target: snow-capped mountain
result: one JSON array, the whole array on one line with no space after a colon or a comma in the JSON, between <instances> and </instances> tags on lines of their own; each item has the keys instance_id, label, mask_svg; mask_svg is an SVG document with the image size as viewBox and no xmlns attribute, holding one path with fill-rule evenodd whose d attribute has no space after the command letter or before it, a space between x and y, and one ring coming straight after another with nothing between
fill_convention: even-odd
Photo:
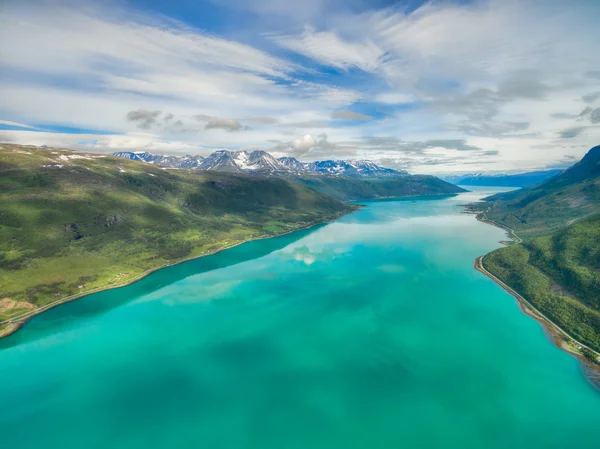
<instances>
[{"instance_id":1,"label":"snow-capped mountain","mask_svg":"<svg viewBox=\"0 0 600 449\"><path fill-rule=\"evenodd\" d=\"M356 177L394 177L407 175L407 172L382 167L369 160L352 161L336 160L317 161L308 163L299 162L295 157L284 157L277 159L267 152L262 150L249 151L243 150L234 151L224 150L219 150L204 158L196 155L178 156L154 155L147 152L121 152L113 153L114 156L140 161L170 168L189 168L201 170L208 170L232 172L241 172L263 174L286 174L317 173L333 175Z\"/></svg>"},{"instance_id":2,"label":"snow-capped mountain","mask_svg":"<svg viewBox=\"0 0 600 449\"><path fill-rule=\"evenodd\" d=\"M200 170L213 170L218 171L237 172L241 171L235 161L233 157L232 152L224 150L214 151L209 157L205 158L198 168Z\"/></svg>"},{"instance_id":3,"label":"snow-capped mountain","mask_svg":"<svg viewBox=\"0 0 600 449\"><path fill-rule=\"evenodd\" d=\"M268 153L262 150L256 150L251 152L243 151L239 151L231 152L234 154L234 158L239 168L244 171L263 172L267 173L274 172L287 172L287 167Z\"/></svg>"},{"instance_id":4,"label":"snow-capped mountain","mask_svg":"<svg viewBox=\"0 0 600 449\"><path fill-rule=\"evenodd\" d=\"M297 160L296 158L292 157L281 157L277 159L279 160L278 161L290 170L294 172L303 172L307 171L306 164L303 163Z\"/></svg>"},{"instance_id":5,"label":"snow-capped mountain","mask_svg":"<svg viewBox=\"0 0 600 449\"><path fill-rule=\"evenodd\" d=\"M235 151L220 150L213 153L203 161L203 162L198 168L201 170L211 170L235 172L243 172L264 173L287 172L287 168L267 152L260 150L256 150L251 152L243 150Z\"/></svg>"},{"instance_id":6,"label":"snow-capped mountain","mask_svg":"<svg viewBox=\"0 0 600 449\"><path fill-rule=\"evenodd\" d=\"M113 156L140 161L168 168L198 168L204 159L202 156L196 155L177 156L157 155L147 152L115 152Z\"/></svg>"},{"instance_id":7,"label":"snow-capped mountain","mask_svg":"<svg viewBox=\"0 0 600 449\"><path fill-rule=\"evenodd\" d=\"M456 185L479 186L525 187L540 183L562 172L562 169L550 169L519 173L474 173L459 175L452 175L441 177L446 181Z\"/></svg>"},{"instance_id":8,"label":"snow-capped mountain","mask_svg":"<svg viewBox=\"0 0 600 449\"><path fill-rule=\"evenodd\" d=\"M400 171L388 168L381 167L371 161L365 160L354 161L334 160L326 160L324 161L317 161L306 164L307 171L319 173L357 177L394 177L408 174L404 171Z\"/></svg>"},{"instance_id":9,"label":"snow-capped mountain","mask_svg":"<svg viewBox=\"0 0 600 449\"><path fill-rule=\"evenodd\" d=\"M147 152L116 152L112 154L115 156L132 160L147 162L149 163L153 161L157 156ZM157 157L162 157L161 155Z\"/></svg>"},{"instance_id":10,"label":"snow-capped mountain","mask_svg":"<svg viewBox=\"0 0 600 449\"><path fill-rule=\"evenodd\" d=\"M369 160L350 161L338 160L334 160L316 161L308 163L303 163L292 157L282 157L277 160L294 172L307 172L356 177L394 177L406 175L407 172L382 167Z\"/></svg>"},{"instance_id":11,"label":"snow-capped mountain","mask_svg":"<svg viewBox=\"0 0 600 449\"><path fill-rule=\"evenodd\" d=\"M204 157L197 155L187 155L182 157L174 156L159 156L160 159L155 159L154 163L158 165L170 168L198 168L200 164L204 161Z\"/></svg>"}]
</instances>

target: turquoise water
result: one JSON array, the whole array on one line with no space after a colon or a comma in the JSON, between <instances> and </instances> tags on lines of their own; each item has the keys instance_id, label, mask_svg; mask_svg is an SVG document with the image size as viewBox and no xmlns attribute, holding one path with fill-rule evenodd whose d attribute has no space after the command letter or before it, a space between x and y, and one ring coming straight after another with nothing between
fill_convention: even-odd
<instances>
[{"instance_id":1,"label":"turquoise water","mask_svg":"<svg viewBox=\"0 0 600 449\"><path fill-rule=\"evenodd\" d=\"M498 246L505 233L461 213L458 205L482 196L481 191L448 198L369 202L365 208L334 223L279 238L249 243L220 254L162 270L129 287L92 295L35 317L19 332L0 342L0 447L12 448L257 448L261 449L306 448L600 448L600 393L587 382L577 361L552 345L537 322L521 313L512 297L472 267L474 258Z\"/></svg>"}]
</instances>

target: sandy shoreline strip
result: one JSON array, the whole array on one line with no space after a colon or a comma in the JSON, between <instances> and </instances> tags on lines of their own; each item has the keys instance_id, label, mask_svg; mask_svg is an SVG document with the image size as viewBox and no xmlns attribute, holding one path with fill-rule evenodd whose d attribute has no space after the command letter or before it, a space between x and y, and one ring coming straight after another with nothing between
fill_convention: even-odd
<instances>
[{"instance_id":1,"label":"sandy shoreline strip","mask_svg":"<svg viewBox=\"0 0 600 449\"><path fill-rule=\"evenodd\" d=\"M587 349L594 353L598 357L600 354L586 345L578 341L544 315L526 300L526 299L513 289L484 268L483 263L484 256L479 256L474 263L474 268L495 282L516 299L521 311L527 315L533 318L541 324L546 334L555 346L577 358L581 364L585 375L588 379L596 388L600 390L600 364L593 362L577 351L573 345L578 345ZM514 243L519 243L522 241L513 230L486 219L483 220L477 217L478 221L498 227L506 231L508 236L512 239L514 235L518 240Z\"/></svg>"},{"instance_id":2,"label":"sandy shoreline strip","mask_svg":"<svg viewBox=\"0 0 600 449\"><path fill-rule=\"evenodd\" d=\"M323 224L332 222L344 216L355 212L357 209L337 214L336 214L327 219L311 223L299 228L283 232L278 234L247 239L218 249L209 253L187 258L176 262L168 263L158 267L150 269L122 283L103 287L99 287L88 291L62 298L19 316L0 322L0 339L8 336L14 333L18 330L30 319L50 309L86 296L104 291L125 287L146 277L156 271L192 260L214 255L223 251L249 242L279 237L295 232L305 230Z\"/></svg>"}]
</instances>

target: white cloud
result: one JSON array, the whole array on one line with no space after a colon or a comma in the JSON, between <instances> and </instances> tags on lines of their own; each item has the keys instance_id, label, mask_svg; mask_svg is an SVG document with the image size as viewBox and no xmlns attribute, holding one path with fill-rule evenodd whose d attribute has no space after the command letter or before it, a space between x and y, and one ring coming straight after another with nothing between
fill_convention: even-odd
<instances>
[{"instance_id":1,"label":"white cloud","mask_svg":"<svg viewBox=\"0 0 600 449\"><path fill-rule=\"evenodd\" d=\"M317 141L311 134L305 134L304 136L295 139L291 142L291 146L295 149L303 152L307 151L315 145L316 145Z\"/></svg>"},{"instance_id":2,"label":"white cloud","mask_svg":"<svg viewBox=\"0 0 600 449\"><path fill-rule=\"evenodd\" d=\"M35 128L29 125L24 124L12 121L6 120L0 120L0 125L4 125L8 126L24 128L35 129Z\"/></svg>"},{"instance_id":3,"label":"white cloud","mask_svg":"<svg viewBox=\"0 0 600 449\"><path fill-rule=\"evenodd\" d=\"M338 120L362 121L372 120L373 117L369 116L365 114L358 113L348 110L339 110L333 112L331 116L333 119Z\"/></svg>"},{"instance_id":4,"label":"white cloud","mask_svg":"<svg viewBox=\"0 0 600 449\"><path fill-rule=\"evenodd\" d=\"M63 133L43 132L12 130L0 130L0 142L41 146L46 145L52 147L68 148L91 152L108 153L119 151L147 151L162 154L200 153L204 154L211 153L213 149L204 147L196 143L185 142L181 141L164 140L157 136L145 133L132 133L124 135L71 134Z\"/></svg>"},{"instance_id":5,"label":"white cloud","mask_svg":"<svg viewBox=\"0 0 600 449\"><path fill-rule=\"evenodd\" d=\"M221 129L230 132L237 132L246 128L237 120L233 119L227 119L215 118L208 121L205 126L205 129Z\"/></svg>"},{"instance_id":6,"label":"white cloud","mask_svg":"<svg viewBox=\"0 0 600 449\"><path fill-rule=\"evenodd\" d=\"M0 46L0 58L4 67L29 73L28 77L0 78L0 90L3 100L0 110L6 117L25 118L31 121L121 132L133 129L124 118L127 113L137 109L164 110L190 116L201 111L214 117L249 116L281 117L304 108L309 101L312 109L327 111L350 104L361 96L358 92L334 86L292 79L290 74L300 68L294 64L243 43L214 36L172 20L154 18L124 10L81 2L75 7L66 1L49 4L6 2L0 6L3 22L0 32L0 40L13 44ZM31 79L57 80L56 85Z\"/></svg>"},{"instance_id":7,"label":"white cloud","mask_svg":"<svg viewBox=\"0 0 600 449\"><path fill-rule=\"evenodd\" d=\"M42 2L8 0L0 3L0 40L11 44L1 46L0 111L5 126L56 125L105 130L108 134L70 137L64 134L3 132L2 136L30 143L84 146L100 151L115 147L186 152L204 151L209 146L264 147L269 141L282 141L286 151L307 158L345 156L386 160L424 172L457 170L462 167L535 168L569 156L580 157L600 134L597 52L600 31L596 22L600 12L599 2L480 0L466 3L430 2L411 12L395 8L375 10L364 1L310 0L294 6L283 0L236 1L212 0L227 8L255 13L255 22L243 24L234 37L211 34L163 17L152 17L119 7L65 0ZM427 141L460 142L465 147L480 147L481 151L460 151L456 148L422 148ZM361 102L378 102L374 120L355 120L369 115L360 110ZM127 121L127 114L138 110L162 113L156 118ZM307 68L299 66L302 60L293 51L316 61ZM142 127L155 135L133 134ZM202 124L193 117L198 115L209 117ZM393 140L412 143L397 146ZM591 109L578 118L586 106ZM317 136L325 130L327 138Z\"/></svg>"},{"instance_id":8,"label":"white cloud","mask_svg":"<svg viewBox=\"0 0 600 449\"><path fill-rule=\"evenodd\" d=\"M398 104L409 103L414 101L414 97L410 95L398 92L389 92L387 93L378 94L375 98L376 102L392 104Z\"/></svg>"},{"instance_id":9,"label":"white cloud","mask_svg":"<svg viewBox=\"0 0 600 449\"><path fill-rule=\"evenodd\" d=\"M126 63L132 71L154 71L160 66L174 74L187 72L210 65L239 69L271 76L283 76L292 66L288 63L247 45L200 33L172 20L161 23L147 16L127 14L118 9L97 7L90 3L80 3L77 8L67 4L60 5L38 4L33 8L27 1L22 4L7 4L3 12L3 25L0 32L0 36L4 42L12 41L19 45L2 45L0 56L6 65L22 69L50 71L59 74L83 73L94 76L99 69L111 65Z\"/></svg>"},{"instance_id":10,"label":"white cloud","mask_svg":"<svg viewBox=\"0 0 600 449\"><path fill-rule=\"evenodd\" d=\"M301 36L279 35L271 35L271 39L280 45L309 57L321 63L346 70L354 67L367 71L375 71L381 64L385 57L385 52L367 38L360 42L349 42L342 39L333 32L326 31L318 32L308 28Z\"/></svg>"},{"instance_id":11,"label":"white cloud","mask_svg":"<svg viewBox=\"0 0 600 449\"><path fill-rule=\"evenodd\" d=\"M529 127L529 122L510 122L490 120L481 120L479 121L464 121L448 124L448 129L460 131L463 134L479 136L504 136L527 130Z\"/></svg>"}]
</instances>

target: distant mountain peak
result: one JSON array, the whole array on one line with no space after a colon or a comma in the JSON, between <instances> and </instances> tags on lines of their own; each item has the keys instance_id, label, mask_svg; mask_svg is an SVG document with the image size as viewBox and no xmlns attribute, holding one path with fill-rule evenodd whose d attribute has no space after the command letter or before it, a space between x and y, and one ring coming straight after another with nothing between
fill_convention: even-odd
<instances>
[{"instance_id":1,"label":"distant mountain peak","mask_svg":"<svg viewBox=\"0 0 600 449\"><path fill-rule=\"evenodd\" d=\"M581 160L558 175L541 185L547 187L558 187L576 184L577 183L591 179L600 175L600 145L591 148Z\"/></svg>"},{"instance_id":2,"label":"distant mountain peak","mask_svg":"<svg viewBox=\"0 0 600 449\"><path fill-rule=\"evenodd\" d=\"M473 173L456 175L442 176L443 179L456 185L473 186L519 187L524 187L537 184L561 173L564 170L558 169L550 169L548 170L542 170L518 173Z\"/></svg>"},{"instance_id":3,"label":"distant mountain peak","mask_svg":"<svg viewBox=\"0 0 600 449\"><path fill-rule=\"evenodd\" d=\"M146 151L138 151L134 152L116 152L111 155L132 160L140 161L168 168L197 168L204 159L204 158L198 155L175 156L159 155L155 155Z\"/></svg>"},{"instance_id":4,"label":"distant mountain peak","mask_svg":"<svg viewBox=\"0 0 600 449\"><path fill-rule=\"evenodd\" d=\"M278 161L285 166L290 170L296 172L301 172L306 171L306 169L305 165L294 157L288 157L290 156L286 157L282 157L278 158Z\"/></svg>"},{"instance_id":5,"label":"distant mountain peak","mask_svg":"<svg viewBox=\"0 0 600 449\"><path fill-rule=\"evenodd\" d=\"M407 172L382 167L369 160L329 160L304 163L293 157L282 157L277 159L265 150L215 150L215 151L206 158L191 155L181 156L164 156L156 155L146 152L121 152L113 153L114 156L141 161L171 168L194 168L200 170L206 170L268 174L280 173L285 174L314 173L355 177L389 177L406 176Z\"/></svg>"},{"instance_id":6,"label":"distant mountain peak","mask_svg":"<svg viewBox=\"0 0 600 449\"><path fill-rule=\"evenodd\" d=\"M541 235L568 225L591 215L600 213L600 145L590 149L580 161L557 175L541 183L518 190L496 194L483 199L493 204L486 208L486 214L490 219L504 224L516 230L521 236L528 236Z\"/></svg>"},{"instance_id":7,"label":"distant mountain peak","mask_svg":"<svg viewBox=\"0 0 600 449\"><path fill-rule=\"evenodd\" d=\"M600 161L600 145L599 145L590 149L582 159L581 162L586 163L598 164Z\"/></svg>"},{"instance_id":8,"label":"distant mountain peak","mask_svg":"<svg viewBox=\"0 0 600 449\"><path fill-rule=\"evenodd\" d=\"M407 175L407 172L382 167L369 160L353 160L349 161L343 160L325 160L323 161L316 161L306 164L307 171L327 174L348 176L355 177L394 177Z\"/></svg>"}]
</instances>

